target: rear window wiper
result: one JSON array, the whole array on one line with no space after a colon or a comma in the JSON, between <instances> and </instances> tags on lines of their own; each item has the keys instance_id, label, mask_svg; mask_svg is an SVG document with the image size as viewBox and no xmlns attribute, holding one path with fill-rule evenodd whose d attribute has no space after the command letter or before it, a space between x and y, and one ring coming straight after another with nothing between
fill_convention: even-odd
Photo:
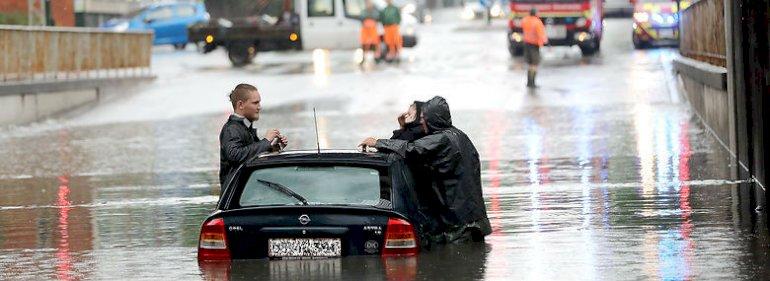
<instances>
[{"instance_id":1,"label":"rear window wiper","mask_svg":"<svg viewBox=\"0 0 770 281\"><path fill-rule=\"evenodd\" d=\"M309 205L308 201L306 199L289 188L279 183L272 182L260 179L257 179L257 181L267 186L285 194L293 197L303 203L303 205Z\"/></svg>"}]
</instances>

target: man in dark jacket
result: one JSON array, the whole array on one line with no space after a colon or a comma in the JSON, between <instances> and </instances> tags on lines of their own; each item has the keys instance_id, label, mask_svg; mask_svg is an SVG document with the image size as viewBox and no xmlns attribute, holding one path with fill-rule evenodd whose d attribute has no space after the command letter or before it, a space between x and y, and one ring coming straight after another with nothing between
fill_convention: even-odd
<instances>
[{"instance_id":1,"label":"man in dark jacket","mask_svg":"<svg viewBox=\"0 0 770 281\"><path fill-rule=\"evenodd\" d=\"M481 183L479 154L467 135L452 125L449 107L444 98L436 96L423 105L421 123L428 135L412 142L401 140L368 138L360 144L365 147L374 147L380 150L392 151L401 155L409 161L420 161L424 163L430 168L433 188L438 191L438 200L441 204L439 212L443 225L447 226L443 231L443 238L448 242L460 241L470 239L477 241L483 240L484 236L491 233L491 229L484 204Z\"/></svg>"},{"instance_id":2,"label":"man in dark jacket","mask_svg":"<svg viewBox=\"0 0 770 281\"><path fill-rule=\"evenodd\" d=\"M409 161L407 158L407 164L412 176L414 184L416 188L415 193L417 197L420 211L426 216L432 218L423 225L423 229L429 234L443 231L443 227L441 224L440 216L437 212L440 208L441 204L437 199L439 193L433 189L430 177L430 171L426 164L420 161ZM400 128L393 131L393 136L389 139L403 140L409 142L415 141L427 135L424 131L420 122L420 118L424 102L414 101L406 112L398 116L397 120L399 124Z\"/></svg>"},{"instance_id":3,"label":"man in dark jacket","mask_svg":"<svg viewBox=\"0 0 770 281\"><path fill-rule=\"evenodd\" d=\"M243 163L261 153L276 151L288 144L287 138L281 135L278 129L271 129L267 131L264 138L259 139L257 132L253 125L259 118L259 113L261 110L261 97L256 87L248 84L239 84L235 88L229 95L234 111L222 128L220 135L220 185L221 183L220 195L232 177L236 169Z\"/></svg>"}]
</instances>

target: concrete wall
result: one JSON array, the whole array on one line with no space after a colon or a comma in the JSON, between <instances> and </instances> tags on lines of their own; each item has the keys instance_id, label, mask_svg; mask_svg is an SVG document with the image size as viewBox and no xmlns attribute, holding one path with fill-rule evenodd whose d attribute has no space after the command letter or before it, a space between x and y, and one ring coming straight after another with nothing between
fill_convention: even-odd
<instances>
[{"instance_id":1,"label":"concrete wall","mask_svg":"<svg viewBox=\"0 0 770 281\"><path fill-rule=\"evenodd\" d=\"M20 94L14 95L0 96L0 125L22 124L42 120L48 117L63 113L69 110L98 100L98 93L97 89L85 89L87 90L68 91L45 93Z\"/></svg>"},{"instance_id":2,"label":"concrete wall","mask_svg":"<svg viewBox=\"0 0 770 281\"><path fill-rule=\"evenodd\" d=\"M705 85L694 79L688 76L680 74L680 78L684 88L686 97L693 108L703 120L702 120L715 134L723 143L727 144L730 137L730 133L728 121L730 117L731 111L727 108L728 100L728 92Z\"/></svg>"},{"instance_id":3,"label":"concrete wall","mask_svg":"<svg viewBox=\"0 0 770 281\"><path fill-rule=\"evenodd\" d=\"M40 121L92 105L118 92L124 94L130 91L132 87L140 86L151 81L156 77L148 75L148 76L139 77L91 80L67 81L56 81L43 83L13 84L0 84L0 126L17 125Z\"/></svg>"},{"instance_id":4,"label":"concrete wall","mask_svg":"<svg viewBox=\"0 0 770 281\"><path fill-rule=\"evenodd\" d=\"M683 94L691 106L703 123L715 136L725 148L729 150L731 154L736 155L734 120L735 112L734 101L730 96L727 89L727 72L726 68L716 66L686 58L677 58L674 62L675 69L677 72L681 86L685 90Z\"/></svg>"}]
</instances>

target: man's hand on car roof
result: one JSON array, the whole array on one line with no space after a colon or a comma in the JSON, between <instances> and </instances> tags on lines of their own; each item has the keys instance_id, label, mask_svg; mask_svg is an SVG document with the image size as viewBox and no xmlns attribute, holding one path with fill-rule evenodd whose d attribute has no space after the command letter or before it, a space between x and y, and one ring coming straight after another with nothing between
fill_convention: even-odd
<instances>
[{"instance_id":1,"label":"man's hand on car roof","mask_svg":"<svg viewBox=\"0 0 770 281\"><path fill-rule=\"evenodd\" d=\"M372 137L369 137L365 139L359 145L358 147L360 147L362 152L366 152L367 150L367 148L374 148L375 144L376 146L377 139L376 139Z\"/></svg>"}]
</instances>

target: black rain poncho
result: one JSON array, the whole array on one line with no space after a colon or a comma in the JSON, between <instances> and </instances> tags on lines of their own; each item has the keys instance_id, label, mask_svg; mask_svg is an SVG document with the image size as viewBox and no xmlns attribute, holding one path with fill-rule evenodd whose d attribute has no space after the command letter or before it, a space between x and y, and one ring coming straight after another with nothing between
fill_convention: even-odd
<instances>
[{"instance_id":1,"label":"black rain poncho","mask_svg":"<svg viewBox=\"0 0 770 281\"><path fill-rule=\"evenodd\" d=\"M433 188L437 190L442 210L439 210L440 216L446 228L447 238L450 242L469 229L481 235L488 235L491 231L483 199L480 175L480 166L479 155L474 145L465 133L452 126L451 117L448 105L443 98L437 96L425 103L422 109L428 129L428 135L412 142L408 142L403 140L383 139L378 140L375 147L381 150L388 150L399 154L409 161L419 161L425 163L430 168Z\"/></svg>"}]
</instances>

